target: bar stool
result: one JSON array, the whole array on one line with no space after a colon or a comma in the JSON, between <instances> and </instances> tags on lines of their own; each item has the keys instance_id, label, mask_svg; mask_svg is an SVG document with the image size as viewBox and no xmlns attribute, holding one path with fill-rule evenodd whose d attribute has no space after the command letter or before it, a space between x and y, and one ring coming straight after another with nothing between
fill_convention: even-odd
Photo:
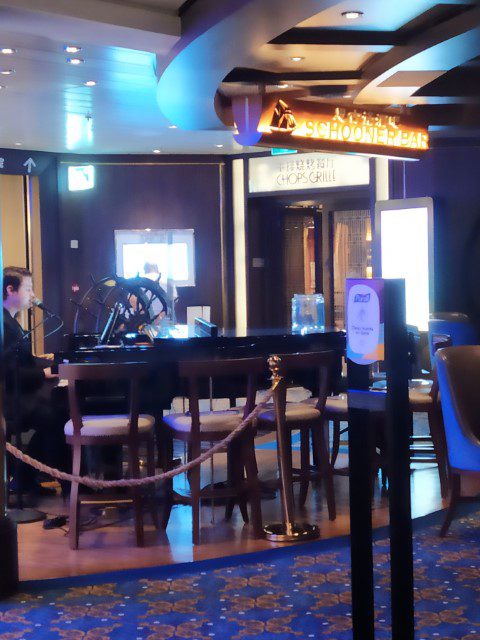
<instances>
[{"instance_id":1,"label":"bar stool","mask_svg":"<svg viewBox=\"0 0 480 640\"><path fill-rule=\"evenodd\" d=\"M431 386L424 384L409 389L409 405L412 413L427 413L430 436L412 436L412 442L410 448L410 462L425 463L437 462L442 499L448 496L448 468L446 442L439 393L438 379L435 361L434 362ZM452 339L450 335L430 333L429 337L431 352L435 357L435 353L441 349L452 346Z\"/></svg>"},{"instance_id":2,"label":"bar stool","mask_svg":"<svg viewBox=\"0 0 480 640\"><path fill-rule=\"evenodd\" d=\"M428 325L428 336L431 365L432 372L434 367L434 358L435 354L434 339L434 335L448 335L451 340L451 346L472 345L478 344L478 333L477 329L468 315L456 312L439 312L431 315Z\"/></svg>"},{"instance_id":3,"label":"bar stool","mask_svg":"<svg viewBox=\"0 0 480 640\"><path fill-rule=\"evenodd\" d=\"M441 495L444 499L448 492L447 462L445 438L442 422L441 409L438 396L438 383L434 369L432 381L418 380L419 385L409 387L409 408L412 413L427 413L430 436L412 436L410 448L410 463L437 463L438 469ZM338 396L330 396L326 399L324 414L326 422L332 421L333 427L331 456L330 461L335 474L334 466L338 455L341 435L348 432L348 426L341 430L341 422L348 422L348 407L346 393ZM449 336L441 335L431 335L433 353L440 349L451 345L451 340ZM379 441L380 453L377 457L377 464L382 472L382 486L386 486L387 471L384 466L384 456L382 452L383 444ZM310 404L317 402L314 397L303 402ZM348 473L348 468L336 472L343 475Z\"/></svg>"},{"instance_id":4,"label":"bar stool","mask_svg":"<svg viewBox=\"0 0 480 640\"><path fill-rule=\"evenodd\" d=\"M459 502L478 500L478 496L462 496L462 476L467 476L480 478L480 397L478 393L478 382L480 375L480 346L467 346L444 348L436 354L436 358L448 453L449 477L451 488L450 502L439 536L445 536L453 519Z\"/></svg>"},{"instance_id":5,"label":"bar stool","mask_svg":"<svg viewBox=\"0 0 480 640\"><path fill-rule=\"evenodd\" d=\"M331 372L334 360L334 352L325 351L313 353L283 354L276 356L279 360L279 371L282 379L277 391L276 409L266 409L258 415L258 429L263 430L276 430L279 420L283 421L286 429L290 434L294 430L300 430L300 454L301 462L299 470L292 468L291 436L284 451L284 443L278 443L277 450L279 456L284 455L283 461L279 461L279 467L287 470L284 482L300 481L299 505L304 507L310 481L314 479L325 481L327 503L330 520L335 520L336 513L332 468L329 460L325 424L324 409L331 383ZM298 373L308 371L318 377L318 394L314 404L305 402L287 403L286 396L288 379ZM310 465L310 438L316 466ZM281 487L285 491L289 491L288 487Z\"/></svg>"},{"instance_id":6,"label":"bar stool","mask_svg":"<svg viewBox=\"0 0 480 640\"><path fill-rule=\"evenodd\" d=\"M266 373L266 364L264 358L246 358L246 359L179 362L179 375L186 381L189 404L189 412L172 414L163 417L163 425L172 438L187 442L189 459L195 459L200 455L202 443L212 443L220 441L227 437L254 408L257 388L257 379ZM249 425L229 446L227 453L228 479L226 488L207 486L201 490L200 481L200 464L190 470L188 477L191 492L191 496L174 494L173 483L169 482L162 518L162 527L167 527L173 503L191 504L192 508L192 539L194 546L200 542L200 499L232 498L239 502L244 521L249 521L245 502L250 501L252 524L255 537L262 537L262 527L261 506L254 446L255 425ZM246 389L246 402L243 412L237 409L221 411L212 411L200 412L199 407L200 392L202 383L229 378L244 379ZM233 500L227 502L226 519L230 518L233 508ZM173 465L173 457L171 452L168 468Z\"/></svg>"},{"instance_id":7,"label":"bar stool","mask_svg":"<svg viewBox=\"0 0 480 640\"><path fill-rule=\"evenodd\" d=\"M95 446L114 445L126 446L128 451L128 469L130 478L140 478L139 445L143 443L147 446L147 475L155 475L154 448L154 419L151 415L139 413L139 382L151 373L151 365L143 363L116 363L112 364L86 363L83 364L63 364L59 366L59 377L68 381L69 406L71 419L66 423L64 431L67 443L71 445L73 454L72 475L80 475L81 468L82 446L87 445ZM126 414L106 415L84 415L81 409L82 401L81 384L96 383L101 381L123 383L128 386L127 400L130 411ZM78 482L71 482L69 530L70 548L78 549L80 529L79 517L80 513L79 486ZM144 546L143 513L142 491L140 487L132 487L130 491L134 509L135 529L137 546ZM152 495L150 502L153 523L158 528L158 519ZM89 503L94 498L89 496Z\"/></svg>"}]
</instances>

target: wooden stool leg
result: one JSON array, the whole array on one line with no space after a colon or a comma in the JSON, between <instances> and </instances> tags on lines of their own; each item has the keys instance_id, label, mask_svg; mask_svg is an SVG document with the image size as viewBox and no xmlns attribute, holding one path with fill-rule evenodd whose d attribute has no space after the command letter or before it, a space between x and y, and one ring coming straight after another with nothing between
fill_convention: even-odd
<instances>
[{"instance_id":1,"label":"wooden stool leg","mask_svg":"<svg viewBox=\"0 0 480 640\"><path fill-rule=\"evenodd\" d=\"M332 468L334 467L338 456L340 443L340 421L335 418L332 422L333 426L332 439L332 447L330 461ZM328 427L328 421L326 421L327 425Z\"/></svg>"},{"instance_id":2,"label":"wooden stool leg","mask_svg":"<svg viewBox=\"0 0 480 640\"><path fill-rule=\"evenodd\" d=\"M440 410L434 406L431 411L428 412L428 417L430 432L432 439L438 469L441 493L441 497L445 499L448 493L447 461L445 440L443 432L442 418Z\"/></svg>"},{"instance_id":3,"label":"wooden stool leg","mask_svg":"<svg viewBox=\"0 0 480 640\"><path fill-rule=\"evenodd\" d=\"M261 497L260 488L258 480L257 464L256 460L254 444L254 438L252 433L246 433L244 438L242 438L242 447L243 451L242 456L244 462L249 489L249 493L251 516L254 538L263 538L263 528L261 506Z\"/></svg>"},{"instance_id":4,"label":"wooden stool leg","mask_svg":"<svg viewBox=\"0 0 480 640\"><path fill-rule=\"evenodd\" d=\"M140 547L144 546L143 514L142 495L141 496L142 489L139 487L132 487L132 495L134 511L136 542L137 546ZM128 449L129 462L130 478L140 478L139 454L138 441L134 440L129 442Z\"/></svg>"},{"instance_id":5,"label":"wooden stool leg","mask_svg":"<svg viewBox=\"0 0 480 640\"><path fill-rule=\"evenodd\" d=\"M300 430L300 456L301 460L300 467L300 480L299 503L299 507L304 507L308 491L310 479L310 429L304 428Z\"/></svg>"},{"instance_id":6,"label":"wooden stool leg","mask_svg":"<svg viewBox=\"0 0 480 640\"><path fill-rule=\"evenodd\" d=\"M152 432L152 437L148 438L146 445L147 447L147 472L149 476L155 476L155 449L154 451L155 444ZM160 528L156 499L156 489L155 484L151 484L148 488L150 502L152 522L157 530Z\"/></svg>"},{"instance_id":7,"label":"wooden stool leg","mask_svg":"<svg viewBox=\"0 0 480 640\"><path fill-rule=\"evenodd\" d=\"M70 504L69 527L69 541L71 549L78 549L79 543L80 523L79 519L80 515L79 490L79 483L72 481L70 491ZM80 475L81 459L81 444L75 444L72 448L72 475Z\"/></svg>"},{"instance_id":8,"label":"wooden stool leg","mask_svg":"<svg viewBox=\"0 0 480 640\"><path fill-rule=\"evenodd\" d=\"M440 531L440 537L445 537L448 530L454 517L456 507L459 501L461 490L461 479L459 474L452 473L450 479L450 487L451 489L450 502L449 506L447 510L445 519Z\"/></svg>"},{"instance_id":9,"label":"wooden stool leg","mask_svg":"<svg viewBox=\"0 0 480 640\"><path fill-rule=\"evenodd\" d=\"M238 492L245 483L245 455L243 437L240 437L241 442L238 443L238 447L236 450L236 456L237 464L234 480L234 486L238 488ZM248 497L247 493L242 491L239 495L238 499L240 511L245 524L249 524L249 518L247 502L248 502Z\"/></svg>"},{"instance_id":10,"label":"wooden stool leg","mask_svg":"<svg viewBox=\"0 0 480 640\"><path fill-rule=\"evenodd\" d=\"M163 411L159 411L155 416L154 439L155 437L157 460L157 467L164 469L171 456L173 457L172 445L173 445L172 439L169 431L163 427Z\"/></svg>"},{"instance_id":11,"label":"wooden stool leg","mask_svg":"<svg viewBox=\"0 0 480 640\"><path fill-rule=\"evenodd\" d=\"M173 504L173 479L164 480L162 487L162 495L160 515L160 525L163 530L167 528ZM173 464L173 439L169 433L168 441L172 444L165 453L164 470L167 471L172 470Z\"/></svg>"},{"instance_id":12,"label":"wooden stool leg","mask_svg":"<svg viewBox=\"0 0 480 640\"><path fill-rule=\"evenodd\" d=\"M321 475L325 482L327 504L329 515L329 520L333 521L336 517L336 509L334 488L333 479L333 470L329 460L326 430L329 424L324 421L318 428L312 429L312 444L316 451L320 464L319 468L321 472Z\"/></svg>"},{"instance_id":13,"label":"wooden stool leg","mask_svg":"<svg viewBox=\"0 0 480 640\"><path fill-rule=\"evenodd\" d=\"M193 545L198 545L200 542L200 494L201 468L200 470L201 465L197 465L190 470L189 480L191 492L192 512L192 541ZM195 445L191 447L191 454L193 460L200 455L200 444L195 442Z\"/></svg>"},{"instance_id":14,"label":"wooden stool leg","mask_svg":"<svg viewBox=\"0 0 480 640\"><path fill-rule=\"evenodd\" d=\"M240 437L229 444L227 455L227 462L228 486L234 490L240 487L244 484L244 473L243 446ZM244 523L248 523L249 519L247 505L247 500L244 493L228 498L225 511L225 520L230 520L232 515L234 506L238 502L241 513Z\"/></svg>"}]
</instances>

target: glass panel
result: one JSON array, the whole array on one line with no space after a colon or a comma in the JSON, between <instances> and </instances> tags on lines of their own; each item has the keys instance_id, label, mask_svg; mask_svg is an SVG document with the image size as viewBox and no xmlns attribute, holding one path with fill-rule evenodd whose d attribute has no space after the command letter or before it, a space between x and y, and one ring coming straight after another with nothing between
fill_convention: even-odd
<instances>
[{"instance_id":1,"label":"glass panel","mask_svg":"<svg viewBox=\"0 0 480 640\"><path fill-rule=\"evenodd\" d=\"M286 326L290 325L291 301L294 294L309 294L315 292L315 257L314 224L313 216L303 214L289 213L285 215L284 226L284 317L283 321Z\"/></svg>"},{"instance_id":2,"label":"glass panel","mask_svg":"<svg viewBox=\"0 0 480 640\"><path fill-rule=\"evenodd\" d=\"M359 210L355 211L340 211L334 212L333 263L334 289L334 326L343 329L345 325L345 279L353 277L372 277L371 252L372 236L370 214L369 210Z\"/></svg>"},{"instance_id":3,"label":"glass panel","mask_svg":"<svg viewBox=\"0 0 480 640\"><path fill-rule=\"evenodd\" d=\"M195 286L194 251L194 230L115 230L116 272L118 276L127 277L143 276L150 277L155 280L159 279L160 284L166 289L169 284L179 286Z\"/></svg>"}]
</instances>

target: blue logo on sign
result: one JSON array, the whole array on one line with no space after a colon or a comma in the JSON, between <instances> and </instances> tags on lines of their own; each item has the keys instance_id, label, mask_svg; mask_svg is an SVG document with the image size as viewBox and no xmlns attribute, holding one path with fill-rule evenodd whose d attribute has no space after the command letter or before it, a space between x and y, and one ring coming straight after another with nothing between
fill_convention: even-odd
<instances>
[{"instance_id":1,"label":"blue logo on sign","mask_svg":"<svg viewBox=\"0 0 480 640\"><path fill-rule=\"evenodd\" d=\"M369 302L370 300L370 293L366 293L368 294L356 294L354 298L354 303L358 302L363 303Z\"/></svg>"}]
</instances>

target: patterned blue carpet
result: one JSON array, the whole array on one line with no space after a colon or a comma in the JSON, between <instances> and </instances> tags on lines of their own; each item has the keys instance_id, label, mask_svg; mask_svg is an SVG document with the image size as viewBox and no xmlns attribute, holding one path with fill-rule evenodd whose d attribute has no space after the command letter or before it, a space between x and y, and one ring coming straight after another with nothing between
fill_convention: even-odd
<instances>
[{"instance_id":1,"label":"patterned blue carpet","mask_svg":"<svg viewBox=\"0 0 480 640\"><path fill-rule=\"evenodd\" d=\"M22 583L20 595L0 603L0 639L5 640L164 640L176 638L206 640L217 638L222 640L316 638L327 640L351 640L351 634L348 538L339 538L210 561L65 579ZM437 514L415 521L414 550L415 554L416 640L480 640L480 513L475 512L454 522L447 539L438 538L438 524L443 514ZM377 638L389 639L389 588L388 541L384 529L376 532L375 553L376 624Z\"/></svg>"}]
</instances>

